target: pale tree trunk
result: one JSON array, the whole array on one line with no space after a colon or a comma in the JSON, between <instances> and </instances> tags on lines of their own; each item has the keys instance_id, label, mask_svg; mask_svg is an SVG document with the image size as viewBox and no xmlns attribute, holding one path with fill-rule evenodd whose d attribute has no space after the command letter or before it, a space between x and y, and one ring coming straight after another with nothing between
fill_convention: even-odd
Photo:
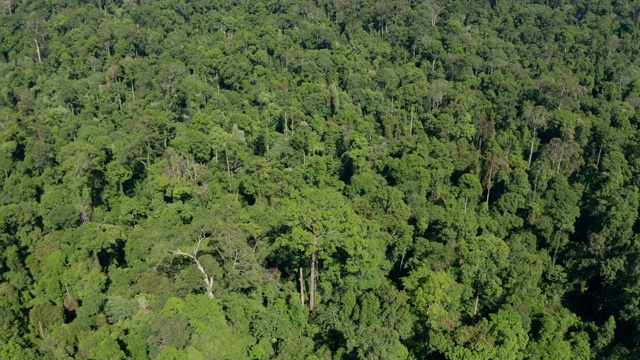
<instances>
[{"instance_id":1,"label":"pale tree trunk","mask_svg":"<svg viewBox=\"0 0 640 360\"><path fill-rule=\"evenodd\" d=\"M560 237L559 233L556 233L556 238L555 245L554 249L553 258L552 264L555 265L557 256L557 252L559 247L560 241Z\"/></svg>"},{"instance_id":2,"label":"pale tree trunk","mask_svg":"<svg viewBox=\"0 0 640 360\"><path fill-rule=\"evenodd\" d=\"M196 241L196 247L192 253L187 253L183 252L179 249L173 252L175 256L176 255L186 256L191 259L195 264L197 268L202 274L204 277L205 287L205 291L209 299L213 299L214 297L212 290L213 281L213 277L208 275L201 264L197 258L198 252L202 241L209 238L202 234Z\"/></svg>"},{"instance_id":3,"label":"pale tree trunk","mask_svg":"<svg viewBox=\"0 0 640 360\"><path fill-rule=\"evenodd\" d=\"M316 267L317 257L317 253L314 251L312 255L311 269L310 282L310 290L309 288L310 294L309 307L310 311L313 311L315 307L315 277Z\"/></svg>"},{"instance_id":4,"label":"pale tree trunk","mask_svg":"<svg viewBox=\"0 0 640 360\"><path fill-rule=\"evenodd\" d=\"M492 183L493 170L493 166L491 166L489 170L489 174L487 180L487 191L486 202L487 206L489 204L490 194Z\"/></svg>"},{"instance_id":5,"label":"pale tree trunk","mask_svg":"<svg viewBox=\"0 0 640 360\"><path fill-rule=\"evenodd\" d=\"M478 307L479 301L479 295L476 295L474 307L473 318L474 316L474 319L477 314Z\"/></svg>"},{"instance_id":6,"label":"pale tree trunk","mask_svg":"<svg viewBox=\"0 0 640 360\"><path fill-rule=\"evenodd\" d=\"M42 57L40 40L44 41L46 32L44 26L45 20L41 17L31 18L24 23L24 28L30 35L33 40L35 47L39 63L43 62L42 61Z\"/></svg>"},{"instance_id":7,"label":"pale tree trunk","mask_svg":"<svg viewBox=\"0 0 640 360\"><path fill-rule=\"evenodd\" d=\"M34 39L35 44L38 58L39 63L43 62L42 61L41 57L41 53L38 40L36 39Z\"/></svg>"},{"instance_id":8,"label":"pale tree trunk","mask_svg":"<svg viewBox=\"0 0 640 360\"><path fill-rule=\"evenodd\" d=\"M510 155L510 152L512 144L511 139L507 148L507 149L505 157L505 159L508 159Z\"/></svg>"},{"instance_id":9,"label":"pale tree trunk","mask_svg":"<svg viewBox=\"0 0 640 360\"><path fill-rule=\"evenodd\" d=\"M562 161L562 157L561 156L558 162L556 170L556 174L560 174L559 173L561 166Z\"/></svg>"},{"instance_id":10,"label":"pale tree trunk","mask_svg":"<svg viewBox=\"0 0 640 360\"><path fill-rule=\"evenodd\" d=\"M413 105L411 105L410 118L410 135L409 133L410 137L412 135L413 123Z\"/></svg>"},{"instance_id":11,"label":"pale tree trunk","mask_svg":"<svg viewBox=\"0 0 640 360\"><path fill-rule=\"evenodd\" d=\"M214 297L213 293L212 292L213 279L212 277L207 275L204 270L199 261L195 259L194 260L195 262L199 271L203 274L204 278L206 292L209 299L213 299Z\"/></svg>"},{"instance_id":12,"label":"pale tree trunk","mask_svg":"<svg viewBox=\"0 0 640 360\"><path fill-rule=\"evenodd\" d=\"M293 134L294 130L294 114L292 111L290 114L290 118L291 122L290 129Z\"/></svg>"},{"instance_id":13,"label":"pale tree trunk","mask_svg":"<svg viewBox=\"0 0 640 360\"><path fill-rule=\"evenodd\" d=\"M288 130L288 128L287 113L285 109L284 114L284 133L287 134Z\"/></svg>"},{"instance_id":14,"label":"pale tree trunk","mask_svg":"<svg viewBox=\"0 0 640 360\"><path fill-rule=\"evenodd\" d=\"M299 269L299 274L300 290L300 294L301 304L304 308L305 303L304 300L304 284L303 269L301 266Z\"/></svg>"},{"instance_id":15,"label":"pale tree trunk","mask_svg":"<svg viewBox=\"0 0 640 360\"><path fill-rule=\"evenodd\" d=\"M225 155L227 168L229 184L229 191L231 191L232 183L232 177L230 169L230 165L229 161L228 154L227 150L225 148Z\"/></svg>"},{"instance_id":16,"label":"pale tree trunk","mask_svg":"<svg viewBox=\"0 0 640 360\"><path fill-rule=\"evenodd\" d=\"M9 13L9 14L13 14L12 9L12 0L5 0L4 2L8 9Z\"/></svg>"},{"instance_id":17,"label":"pale tree trunk","mask_svg":"<svg viewBox=\"0 0 640 360\"><path fill-rule=\"evenodd\" d=\"M528 160L528 165L530 169L531 166L532 158L533 148L534 150L535 134L535 129L534 131L534 135L531 142L530 148L530 152Z\"/></svg>"}]
</instances>

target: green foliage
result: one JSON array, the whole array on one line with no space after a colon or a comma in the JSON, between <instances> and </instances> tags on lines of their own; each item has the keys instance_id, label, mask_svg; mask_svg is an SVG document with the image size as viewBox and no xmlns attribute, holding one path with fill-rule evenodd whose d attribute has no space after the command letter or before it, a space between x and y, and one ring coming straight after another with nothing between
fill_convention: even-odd
<instances>
[{"instance_id":1,"label":"green foliage","mask_svg":"<svg viewBox=\"0 0 640 360\"><path fill-rule=\"evenodd\" d=\"M636 2L550 1L469 2L429 0L212 2L164 1L22 2L7 0L0 7L0 359L52 359L248 359L538 359L637 358L640 347L640 257L638 217L640 176L640 82L638 78L639 11Z\"/></svg>"},{"instance_id":2,"label":"green foliage","mask_svg":"<svg viewBox=\"0 0 640 360\"><path fill-rule=\"evenodd\" d=\"M111 324L121 322L133 316L137 312L138 308L138 302L134 299L126 299L120 296L116 296L108 298L104 306L104 312L107 318L107 319Z\"/></svg>"}]
</instances>

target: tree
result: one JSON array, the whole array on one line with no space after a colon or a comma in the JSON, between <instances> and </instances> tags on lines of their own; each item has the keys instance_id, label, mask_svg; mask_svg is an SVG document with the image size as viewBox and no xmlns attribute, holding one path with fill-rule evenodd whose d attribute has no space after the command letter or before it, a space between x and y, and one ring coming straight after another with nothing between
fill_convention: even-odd
<instances>
[{"instance_id":1,"label":"tree","mask_svg":"<svg viewBox=\"0 0 640 360\"><path fill-rule=\"evenodd\" d=\"M506 164L504 156L498 148L487 155L486 162L485 185L486 183L486 197L485 202L488 207L490 198L491 190L493 184L493 180L496 175Z\"/></svg>"},{"instance_id":2,"label":"tree","mask_svg":"<svg viewBox=\"0 0 640 360\"><path fill-rule=\"evenodd\" d=\"M576 77L572 72L562 69L550 74L543 75L540 79L541 87L544 92L545 99L548 104L559 110L563 109L563 105L568 105L569 110L577 108L577 100L587 92L586 88L581 85Z\"/></svg>"},{"instance_id":3,"label":"tree","mask_svg":"<svg viewBox=\"0 0 640 360\"><path fill-rule=\"evenodd\" d=\"M183 256L188 258L192 260L196 266L199 272L203 275L204 279L205 287L205 291L210 300L214 298L212 290L213 282L213 278L210 274L209 276L198 259L198 253L201 247L202 246L207 244L202 244L203 241L207 241L210 239L210 235L203 231L202 228L201 232L195 240L196 244L194 250L190 253L186 253L178 249L173 252L175 256Z\"/></svg>"},{"instance_id":4,"label":"tree","mask_svg":"<svg viewBox=\"0 0 640 360\"><path fill-rule=\"evenodd\" d=\"M523 110L523 116L528 120L530 124L532 129L531 134L531 142L528 160L529 167L531 167L531 164L535 141L538 129L543 127L546 125L547 119L548 114L545 108L541 106L535 106L535 107L531 104L526 104Z\"/></svg>"},{"instance_id":5,"label":"tree","mask_svg":"<svg viewBox=\"0 0 640 360\"><path fill-rule=\"evenodd\" d=\"M464 243L462 243L459 250L460 256L459 278L461 283L465 284L465 297L474 298L472 317L476 317L481 307L485 306L489 308L496 303L503 295L503 286L504 280L509 263L508 259L510 250L503 240L497 238L491 235L484 235L473 238ZM482 298L483 302L479 303Z\"/></svg>"},{"instance_id":6,"label":"tree","mask_svg":"<svg viewBox=\"0 0 640 360\"><path fill-rule=\"evenodd\" d=\"M437 2L439 1L433 0L429 0L425 1L421 4L420 5L428 10L431 24L432 27L435 27L436 25L437 18L440 13L442 10L442 5Z\"/></svg>"},{"instance_id":7,"label":"tree","mask_svg":"<svg viewBox=\"0 0 640 360\"><path fill-rule=\"evenodd\" d=\"M406 290L410 295L410 299L419 318L429 325L427 327L433 330L438 330L442 328L448 330L452 329L455 323L455 319L452 311L459 301L461 287L455 280L453 276L443 271L433 271L427 267L423 266L411 272L407 277L403 278L403 284Z\"/></svg>"},{"instance_id":8,"label":"tree","mask_svg":"<svg viewBox=\"0 0 640 360\"><path fill-rule=\"evenodd\" d=\"M461 176L459 180L460 195L464 198L464 211L467 212L469 200L471 200L471 204L475 206L482 194L482 186L477 176L470 173L466 173Z\"/></svg>"},{"instance_id":9,"label":"tree","mask_svg":"<svg viewBox=\"0 0 640 360\"><path fill-rule=\"evenodd\" d=\"M639 1L524 1L358 0L170 1L0 1L0 359L134 358L307 359L353 358L534 359L640 358L640 259L638 214L640 177L640 83L637 66Z\"/></svg>"},{"instance_id":10,"label":"tree","mask_svg":"<svg viewBox=\"0 0 640 360\"><path fill-rule=\"evenodd\" d=\"M39 64L42 63L42 55L41 51L42 43L47 35L46 22L44 16L41 15L33 11L26 20L24 25L25 29L29 34L34 44ZM11 5L9 5L9 9L11 9Z\"/></svg>"},{"instance_id":11,"label":"tree","mask_svg":"<svg viewBox=\"0 0 640 360\"><path fill-rule=\"evenodd\" d=\"M329 188L321 189L309 188L303 190L293 198L288 200L285 204L289 219L289 224L292 228L291 233L280 240L280 246L286 247L311 257L310 261L309 309L313 311L316 304L316 281L318 265L318 260L328 261L336 251L340 250L353 257L356 251L363 246L363 229L359 218L345 201L344 197L333 189Z\"/></svg>"},{"instance_id":12,"label":"tree","mask_svg":"<svg viewBox=\"0 0 640 360\"><path fill-rule=\"evenodd\" d=\"M431 106L433 110L439 108L448 92L449 92L451 88L451 84L446 80L442 79L439 79L432 82L429 89L429 96L431 100Z\"/></svg>"},{"instance_id":13,"label":"tree","mask_svg":"<svg viewBox=\"0 0 640 360\"><path fill-rule=\"evenodd\" d=\"M549 250L552 254L553 263L555 264L560 245L566 240L566 235L574 231L574 225L576 220L580 214L580 209L578 206L580 198L580 192L570 187L570 185L565 176L561 175L557 175L551 179L549 187L544 194L543 213L533 212L530 220L542 230L548 242Z\"/></svg>"}]
</instances>

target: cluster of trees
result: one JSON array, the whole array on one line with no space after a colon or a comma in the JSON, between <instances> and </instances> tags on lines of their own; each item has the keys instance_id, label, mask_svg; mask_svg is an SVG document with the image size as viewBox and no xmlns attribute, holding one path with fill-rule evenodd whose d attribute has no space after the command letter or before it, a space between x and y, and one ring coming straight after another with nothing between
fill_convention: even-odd
<instances>
[{"instance_id":1,"label":"cluster of trees","mask_svg":"<svg viewBox=\"0 0 640 360\"><path fill-rule=\"evenodd\" d=\"M208 1L78 0L23 1L4 0L0 24L0 359L269 359L616 359L640 357L640 224L638 220L640 173L640 1L568 0L459 1L423 0Z\"/></svg>"}]
</instances>

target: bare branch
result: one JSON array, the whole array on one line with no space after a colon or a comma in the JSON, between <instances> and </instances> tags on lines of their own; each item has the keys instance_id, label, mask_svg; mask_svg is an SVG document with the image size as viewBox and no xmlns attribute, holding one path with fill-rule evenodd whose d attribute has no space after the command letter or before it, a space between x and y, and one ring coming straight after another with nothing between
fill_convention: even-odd
<instances>
[{"instance_id":1,"label":"bare branch","mask_svg":"<svg viewBox=\"0 0 640 360\"><path fill-rule=\"evenodd\" d=\"M218 247L216 245L216 248L215 248L218 253L222 259L224 263L226 263L226 259L222 254Z\"/></svg>"},{"instance_id":2,"label":"bare branch","mask_svg":"<svg viewBox=\"0 0 640 360\"><path fill-rule=\"evenodd\" d=\"M206 292L209 298L213 300L214 296L212 292L213 278L207 274L205 270L197 258L198 253L201 245L202 240L209 238L201 234L196 241L196 246L192 254L186 253L182 251L178 248L174 251L172 253L177 256L184 256L189 258L193 261L197 268L202 274L204 277Z\"/></svg>"},{"instance_id":3,"label":"bare branch","mask_svg":"<svg viewBox=\"0 0 640 360\"><path fill-rule=\"evenodd\" d=\"M189 254L184 252L179 249L176 249L178 250L171 252L175 255L180 255L188 257L192 259L194 259L194 255L193 254Z\"/></svg>"}]
</instances>

